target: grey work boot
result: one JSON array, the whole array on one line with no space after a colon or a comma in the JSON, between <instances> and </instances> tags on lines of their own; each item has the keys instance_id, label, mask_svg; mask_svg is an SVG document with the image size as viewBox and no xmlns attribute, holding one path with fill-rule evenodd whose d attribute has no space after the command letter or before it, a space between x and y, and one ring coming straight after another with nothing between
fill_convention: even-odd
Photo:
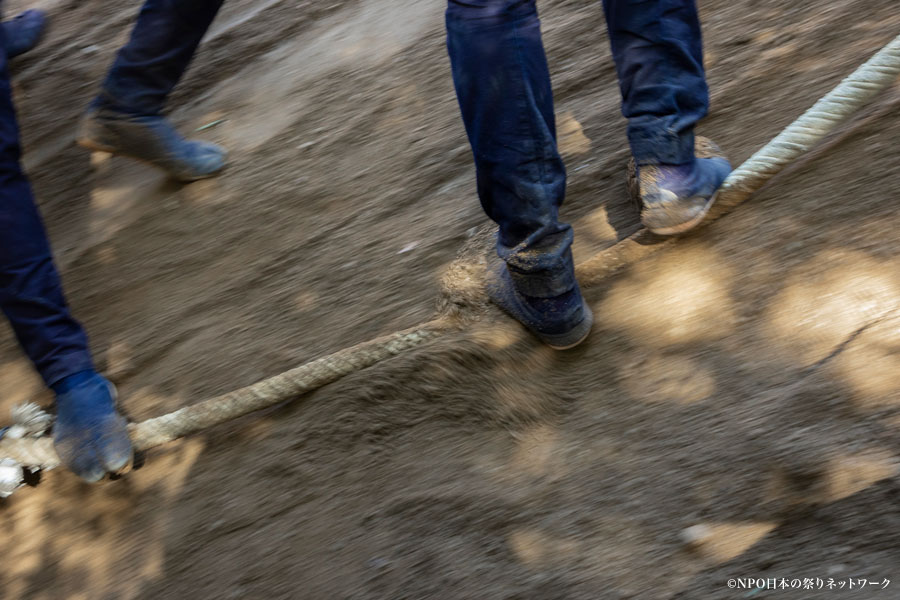
<instances>
[{"instance_id":1,"label":"grey work boot","mask_svg":"<svg viewBox=\"0 0 900 600\"><path fill-rule=\"evenodd\" d=\"M188 182L213 176L223 169L226 163L226 151L216 144L197 140L187 140L179 134L167 119L161 116L133 116L104 109L91 108L81 120L77 138L78 145L91 150L107 152L144 161L164 171L177 180Z\"/></svg>"},{"instance_id":2,"label":"grey work boot","mask_svg":"<svg viewBox=\"0 0 900 600\"><path fill-rule=\"evenodd\" d=\"M709 211L715 201L718 189L731 171L731 166L718 147L708 139L697 136L695 144L695 157L692 162L681 165L644 165L636 166L633 160L629 164L629 190L632 197L641 207L641 221L651 232L661 235L672 235L686 232L700 223Z\"/></svg>"}]
</instances>

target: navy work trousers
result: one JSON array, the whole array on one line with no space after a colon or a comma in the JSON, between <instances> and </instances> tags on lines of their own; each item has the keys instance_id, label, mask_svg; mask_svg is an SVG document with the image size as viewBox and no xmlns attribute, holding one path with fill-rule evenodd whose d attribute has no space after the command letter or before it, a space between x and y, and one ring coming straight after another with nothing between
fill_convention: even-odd
<instances>
[{"instance_id":1,"label":"navy work trousers","mask_svg":"<svg viewBox=\"0 0 900 600\"><path fill-rule=\"evenodd\" d=\"M13 102L5 52L0 49L0 308L8 318L19 342L47 384L51 385L68 375L93 368L86 335L80 325L70 314L40 216L34 201L29 183L21 168L19 134ZM5 46L0 38L0 48Z\"/></svg>"},{"instance_id":2,"label":"navy work trousers","mask_svg":"<svg viewBox=\"0 0 900 600\"><path fill-rule=\"evenodd\" d=\"M102 107L125 113L141 115L159 115L163 110L167 97L185 72L201 41L223 3L223 0L147 0L142 7L129 41L119 52L104 82L96 104Z\"/></svg>"},{"instance_id":3,"label":"navy work trousers","mask_svg":"<svg viewBox=\"0 0 900 600\"><path fill-rule=\"evenodd\" d=\"M0 59L0 307L9 320L20 344L48 385L52 385L66 376L93 367L85 332L69 312L47 238L28 181L20 167L20 145L6 59L4 54ZM119 51L96 102L100 106L126 113L150 115L160 113L169 94L184 73L196 49L224 0L147 0L141 10L129 42Z\"/></svg>"},{"instance_id":4,"label":"navy work trousers","mask_svg":"<svg viewBox=\"0 0 900 600\"><path fill-rule=\"evenodd\" d=\"M487 215L499 225L498 249L521 293L536 297L553 297L574 287L571 252L572 228L558 219L558 211L565 197L566 171L557 150L552 92L535 0L449 0L446 15L448 49L457 96L476 165L478 194ZM622 97L622 112L628 120L628 139L637 164L683 164L693 160L694 124L707 113L708 95L702 61L701 30L694 0L604 0L603 4Z\"/></svg>"}]
</instances>

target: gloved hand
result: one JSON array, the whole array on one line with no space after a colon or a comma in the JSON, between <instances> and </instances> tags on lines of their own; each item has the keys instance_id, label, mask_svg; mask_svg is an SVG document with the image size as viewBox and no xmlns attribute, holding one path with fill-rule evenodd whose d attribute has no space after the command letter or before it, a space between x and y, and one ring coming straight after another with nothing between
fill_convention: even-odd
<instances>
[{"instance_id":1,"label":"gloved hand","mask_svg":"<svg viewBox=\"0 0 900 600\"><path fill-rule=\"evenodd\" d=\"M99 481L108 473L117 474L124 472L132 465L133 451L125 420L115 409L115 390L111 383L94 371L84 371L69 376L52 386L56 395L57 417L53 429L54 445L61 462L72 471L89 482Z\"/></svg>"},{"instance_id":2,"label":"gloved hand","mask_svg":"<svg viewBox=\"0 0 900 600\"><path fill-rule=\"evenodd\" d=\"M0 24L3 30L4 38L4 49L8 59L10 59L25 53L34 48L42 38L46 28L47 15L44 11L32 9L25 11L14 18Z\"/></svg>"}]
</instances>

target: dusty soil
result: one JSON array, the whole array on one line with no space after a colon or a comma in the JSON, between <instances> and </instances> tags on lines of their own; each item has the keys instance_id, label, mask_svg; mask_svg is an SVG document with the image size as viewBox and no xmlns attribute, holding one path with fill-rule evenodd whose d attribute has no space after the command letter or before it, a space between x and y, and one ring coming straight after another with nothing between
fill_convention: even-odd
<instances>
[{"instance_id":1,"label":"dusty soil","mask_svg":"<svg viewBox=\"0 0 900 600\"><path fill-rule=\"evenodd\" d=\"M62 471L0 505L0 597L7 599L112 598L507 599L726 599L756 595L725 586L735 577L892 580L886 589L760 592L757 597L900 599L900 236L894 183L900 171L896 88L831 140L826 149L796 166L736 212L587 292L599 322L585 347L560 355L536 345L517 325L492 312L468 330L345 379L298 401L152 452L145 467L120 481L88 487ZM245 385L334 350L426 320L433 314L441 274L484 218L475 197L473 172L449 77L439 0L229 1L172 103L173 118L187 131L224 118L198 135L229 146L233 165L219 178L182 187L129 160L87 155L72 144L75 122L126 35L139 1L46 0L54 25L44 44L13 67L28 167L77 313L89 329L98 360L119 387L125 411L137 421ZM702 5L713 109L700 129L741 162L900 30L895 0L705 0ZM547 0L541 8L570 183L564 217L575 223L581 259L635 230L637 218L624 195L624 125L598 1ZM29 397L50 401L4 328L0 342L0 410ZM696 546L686 546L679 534L698 524L706 534Z\"/></svg>"}]
</instances>

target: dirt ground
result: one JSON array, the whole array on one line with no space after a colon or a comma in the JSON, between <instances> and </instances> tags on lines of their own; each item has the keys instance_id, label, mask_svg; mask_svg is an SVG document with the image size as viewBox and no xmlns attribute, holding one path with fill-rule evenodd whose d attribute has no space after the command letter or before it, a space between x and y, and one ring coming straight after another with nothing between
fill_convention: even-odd
<instances>
[{"instance_id":1,"label":"dirt ground","mask_svg":"<svg viewBox=\"0 0 900 600\"><path fill-rule=\"evenodd\" d=\"M470 329L346 378L300 400L149 453L145 467L122 480L88 487L61 470L0 504L0 596L4 599L465 599L544 600L794 598L900 598L900 251L895 182L900 172L899 92L895 86L811 158L801 162L735 212L586 292L598 321L589 343L571 352L554 354L495 312ZM179 187L144 165L84 152L73 145L75 123L126 35L140 1L46 0L54 24L43 46L12 64L26 159L77 317L86 323L100 365L119 388L124 410L137 421L249 384L335 350L427 320L434 313L441 275L484 218L474 192L474 175L449 76L439 0L229 0L172 103L173 118L186 132L222 120L197 134L231 149L231 167L217 179ZM701 127L739 164L900 31L896 0L702 0L712 111ZM576 257L582 260L635 230L638 217L626 201L624 124L598 0L546 0L541 11L555 89L560 139L570 176L565 216L577 227ZM4 325L0 337L0 414L26 398L50 401ZM736 577L891 580L887 588L761 591L727 589ZM680 534L699 525L704 539L688 547ZM7 1L7 14L27 4Z\"/></svg>"}]
</instances>

